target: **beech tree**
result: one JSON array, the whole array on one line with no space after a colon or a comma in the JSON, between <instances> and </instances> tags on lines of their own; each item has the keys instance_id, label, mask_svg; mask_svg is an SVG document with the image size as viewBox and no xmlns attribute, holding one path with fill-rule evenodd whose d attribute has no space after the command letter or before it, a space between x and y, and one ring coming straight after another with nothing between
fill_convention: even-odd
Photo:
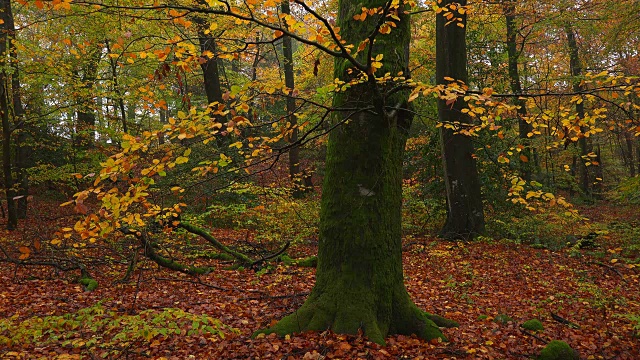
<instances>
[{"instance_id":1,"label":"beech tree","mask_svg":"<svg viewBox=\"0 0 640 360\"><path fill-rule=\"evenodd\" d=\"M406 3L399 1L371 0L364 3L348 0L340 0L337 23L341 31L341 37L349 44L369 43L370 48L355 59L335 58L334 77L348 82L353 80L357 82L334 95L334 107L338 110L333 116L333 123L345 122L329 134L321 210L318 258L315 287L302 307L265 332L275 332L281 335L308 330L331 330L341 333L355 334L360 330L373 341L382 343L388 334L415 334L424 339L443 338L439 328L411 301L403 282L401 234L402 162L407 135L412 119L408 104L408 91L390 92L393 84L377 83L374 77L387 73L409 77L407 69L409 51L410 27L409 15L404 13ZM376 14L360 21L363 7L376 10ZM379 29L390 20L395 28L386 35ZM382 68L369 54L384 62Z\"/></svg>"},{"instance_id":2,"label":"beech tree","mask_svg":"<svg viewBox=\"0 0 640 360\"><path fill-rule=\"evenodd\" d=\"M466 239L482 233L484 229L484 217L480 186L474 153L472 138L460 132L466 127L472 126L470 117L461 110L467 107L464 97L467 87L467 60L465 35L466 21L466 11L459 13L458 8L466 6L467 1L443 1L441 5L445 10L436 14L436 80L438 85L446 85L452 82L459 82L461 89L456 97L441 97L438 103L438 119L444 125L440 131L447 201L447 220L440 234L445 238ZM456 14L457 19L452 22L446 14Z\"/></svg>"}]
</instances>

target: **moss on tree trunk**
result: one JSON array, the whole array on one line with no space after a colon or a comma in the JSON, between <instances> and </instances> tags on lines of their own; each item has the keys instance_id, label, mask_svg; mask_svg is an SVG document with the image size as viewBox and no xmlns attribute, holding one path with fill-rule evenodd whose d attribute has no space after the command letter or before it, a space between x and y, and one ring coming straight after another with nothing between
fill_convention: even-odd
<instances>
[{"instance_id":1,"label":"moss on tree trunk","mask_svg":"<svg viewBox=\"0 0 640 360\"><path fill-rule=\"evenodd\" d=\"M320 231L316 283L309 297L299 310L284 318L272 328L259 332L285 334L309 330L332 330L339 333L356 334L360 328L373 342L382 343L388 334L416 334L423 339L444 338L439 329L411 300L403 284L401 237L402 164L407 131L411 121L410 112L396 108L406 108L408 93L397 93L390 97L381 97L385 87L370 81L350 88L334 97L334 106L361 110L354 113L337 111L333 121L342 121L347 115L350 120L330 133L328 146L321 207ZM390 34L377 36L372 56L383 53L385 65L375 73L379 76L386 73L396 74L405 70L408 59L408 46L410 37L408 16L402 13L396 27ZM378 20L377 15L363 22L352 20L353 16L362 12L361 7L373 8L386 6L386 1L372 0L361 3L340 0L338 25L343 39L357 45L370 34ZM348 81L347 69L353 65L342 59L336 59L335 76Z\"/></svg>"}]
</instances>

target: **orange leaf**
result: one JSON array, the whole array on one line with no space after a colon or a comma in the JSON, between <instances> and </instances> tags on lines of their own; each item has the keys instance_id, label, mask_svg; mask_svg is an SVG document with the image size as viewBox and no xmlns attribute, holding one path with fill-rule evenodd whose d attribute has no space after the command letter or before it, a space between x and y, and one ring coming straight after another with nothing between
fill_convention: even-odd
<instances>
[{"instance_id":1,"label":"orange leaf","mask_svg":"<svg viewBox=\"0 0 640 360\"><path fill-rule=\"evenodd\" d=\"M21 254L19 257L20 261L21 260L27 259L30 255L31 249L25 246L18 247Z\"/></svg>"},{"instance_id":2,"label":"orange leaf","mask_svg":"<svg viewBox=\"0 0 640 360\"><path fill-rule=\"evenodd\" d=\"M521 161L526 163L527 161L528 163L528 157L524 155L520 155L520 159Z\"/></svg>"}]
</instances>

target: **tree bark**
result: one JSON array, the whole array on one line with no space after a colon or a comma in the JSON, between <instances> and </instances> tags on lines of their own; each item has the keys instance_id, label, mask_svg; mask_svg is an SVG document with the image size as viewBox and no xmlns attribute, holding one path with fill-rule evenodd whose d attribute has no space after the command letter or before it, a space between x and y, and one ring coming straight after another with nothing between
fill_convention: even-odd
<instances>
[{"instance_id":1,"label":"tree bark","mask_svg":"<svg viewBox=\"0 0 640 360\"><path fill-rule=\"evenodd\" d=\"M21 95L20 74L17 57L17 50L13 41L15 38L15 26L11 3L8 1L3 16L6 25L7 37L7 50L9 53L10 68L12 69L11 78L11 84L13 115L13 120L14 132L18 133L15 137L15 160L14 164L16 171L16 179L15 184L19 185L16 191L18 198L16 202L18 218L22 219L26 218L27 212L27 204L29 183L26 170L27 166L27 162L32 150L27 144L26 114L22 102Z\"/></svg>"},{"instance_id":2,"label":"tree bark","mask_svg":"<svg viewBox=\"0 0 640 360\"><path fill-rule=\"evenodd\" d=\"M515 20L516 18L516 5L515 0L506 0L503 4L503 11L506 21L506 41L508 57L508 71L511 90L514 95L522 95L522 88L520 78L518 65L519 55L517 48L517 32ZM528 134L533 131L533 126L526 121L527 112L526 103L522 98L515 98L514 103L517 107L519 135L520 141L524 147L521 153L525 158L520 157L520 170L522 178L528 182L531 180L534 165L533 150Z\"/></svg>"},{"instance_id":3,"label":"tree bark","mask_svg":"<svg viewBox=\"0 0 640 360\"><path fill-rule=\"evenodd\" d=\"M117 64L115 59L109 58L111 72L114 92L116 95L120 113L122 122L122 128L124 133L128 133L127 114L125 110L124 100L121 92L118 80L117 68ZM109 41L105 39L105 42L107 53L111 53Z\"/></svg>"},{"instance_id":4,"label":"tree bark","mask_svg":"<svg viewBox=\"0 0 640 360\"><path fill-rule=\"evenodd\" d=\"M578 48L575 36L575 32L569 24L565 24L565 29L569 51L570 59L570 71L573 78L573 91L578 92L582 91L581 81L579 78L582 74L582 69L580 64ZM586 157L590 152L591 150L586 137L583 135L586 130L585 126L581 125L578 143L580 154L580 158L578 170L579 182L580 188L585 195L591 194L590 183L590 179L589 170L586 164L588 160ZM577 116L577 121L581 121L585 116L584 102L580 102L575 105Z\"/></svg>"},{"instance_id":5,"label":"tree bark","mask_svg":"<svg viewBox=\"0 0 640 360\"><path fill-rule=\"evenodd\" d=\"M473 143L471 137L459 133L444 126L440 129L445 184L447 199L447 217L446 222L441 232L441 236L448 239L468 239L484 232L484 218L480 183L474 155ZM436 15L436 80L438 85L450 83L444 77L468 82L466 44L466 14L455 14L462 19L463 28L454 23L446 25L448 21L442 12ZM441 124L459 123L463 125L471 123L471 119L465 114L460 111L467 106L461 94L453 104L447 104L443 98L438 100L438 117ZM446 7L452 4L466 5L466 0L458 1L444 0L439 6Z\"/></svg>"},{"instance_id":6,"label":"tree bark","mask_svg":"<svg viewBox=\"0 0 640 360\"><path fill-rule=\"evenodd\" d=\"M93 147L95 140L95 134L96 116L94 106L92 91L97 77L99 62L102 55L102 48L96 47L88 57L82 69L81 84L82 92L79 96L78 103L78 108L76 112L77 119L76 130L76 140L75 145L80 148L88 148Z\"/></svg>"},{"instance_id":7,"label":"tree bark","mask_svg":"<svg viewBox=\"0 0 640 360\"><path fill-rule=\"evenodd\" d=\"M309 297L299 310L284 318L273 327L262 332L284 334L309 330L332 330L339 333L356 334L360 330L374 342L383 343L388 334L416 334L422 339L444 338L439 329L411 300L403 283L401 235L402 164L407 132L411 122L411 113L406 110L408 93L400 92L388 97L380 97L382 92L371 76L366 83L354 85L334 96L334 107L361 109L352 113L338 111L332 121L350 120L331 132L328 144L325 175L322 194L319 243L316 283ZM383 53L384 65L376 74L406 72L408 61L405 49L410 40L409 17L401 12L400 20L390 34L377 36L372 55ZM370 34L378 19L373 16L362 22L353 20L353 16L362 12L361 8L385 7L385 0L369 0L363 3L341 0L339 4L338 21L342 37L349 44L358 44ZM336 58L334 76L347 81L358 71L347 76L347 69L353 65L341 58ZM360 61L366 63L366 50L361 52Z\"/></svg>"},{"instance_id":8,"label":"tree bark","mask_svg":"<svg viewBox=\"0 0 640 360\"><path fill-rule=\"evenodd\" d=\"M283 54L283 69L285 81L285 85L289 91L286 100L286 109L290 132L288 139L289 143L294 144L289 150L288 154L289 160L289 174L294 186L293 197L300 198L303 194L300 169L300 148L295 144L298 139L297 116L295 115L296 103L293 93L295 86L292 40L290 36L284 35L282 40ZM281 13L290 15L290 11L289 0L283 0L281 3ZM286 21L284 26L286 29Z\"/></svg>"},{"instance_id":9,"label":"tree bark","mask_svg":"<svg viewBox=\"0 0 640 360\"><path fill-rule=\"evenodd\" d=\"M636 173L635 168L636 164L634 160L634 153L633 149L634 147L633 138L633 134L627 129L623 129L624 133L625 141L627 148L628 159L625 159L625 162L629 169L630 177L634 177Z\"/></svg>"},{"instance_id":10,"label":"tree bark","mask_svg":"<svg viewBox=\"0 0 640 360\"><path fill-rule=\"evenodd\" d=\"M16 230L18 221L17 210L15 204L16 191L12 171L12 145L11 138L13 131L13 127L10 121L10 113L9 100L10 96L9 89L9 77L6 71L6 67L2 66L3 71L0 71L0 115L2 126L2 152L4 183L7 205L7 230ZM11 39L9 35L10 30L8 27L9 22L8 17L11 5L10 0L0 0L0 19L4 20L0 27L0 56L7 61L7 53Z\"/></svg>"},{"instance_id":11,"label":"tree bark","mask_svg":"<svg viewBox=\"0 0 640 360\"><path fill-rule=\"evenodd\" d=\"M204 88L208 104L210 104L214 102L223 103L223 97L220 73L217 54L217 49L215 39L210 33L207 33L210 23L200 16L195 16L194 20L198 28L198 39L202 55L202 60L200 64L203 74Z\"/></svg>"}]
</instances>

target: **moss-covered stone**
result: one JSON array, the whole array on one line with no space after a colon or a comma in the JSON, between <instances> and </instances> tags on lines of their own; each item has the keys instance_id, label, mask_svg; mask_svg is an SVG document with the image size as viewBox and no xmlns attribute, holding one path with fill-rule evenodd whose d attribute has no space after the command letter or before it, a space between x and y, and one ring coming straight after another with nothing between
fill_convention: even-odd
<instances>
[{"instance_id":1,"label":"moss-covered stone","mask_svg":"<svg viewBox=\"0 0 640 360\"><path fill-rule=\"evenodd\" d=\"M86 291L91 291L95 290L98 286L98 282L95 280L91 278L87 277L82 277L78 282L82 285L83 285Z\"/></svg>"},{"instance_id":2,"label":"moss-covered stone","mask_svg":"<svg viewBox=\"0 0 640 360\"><path fill-rule=\"evenodd\" d=\"M545 346L537 360L580 360L579 354L566 343L566 342L558 340L554 340L549 343Z\"/></svg>"},{"instance_id":3,"label":"moss-covered stone","mask_svg":"<svg viewBox=\"0 0 640 360\"><path fill-rule=\"evenodd\" d=\"M525 322L521 325L524 329L532 331L543 331L544 327L542 323L537 319L532 319Z\"/></svg>"}]
</instances>

